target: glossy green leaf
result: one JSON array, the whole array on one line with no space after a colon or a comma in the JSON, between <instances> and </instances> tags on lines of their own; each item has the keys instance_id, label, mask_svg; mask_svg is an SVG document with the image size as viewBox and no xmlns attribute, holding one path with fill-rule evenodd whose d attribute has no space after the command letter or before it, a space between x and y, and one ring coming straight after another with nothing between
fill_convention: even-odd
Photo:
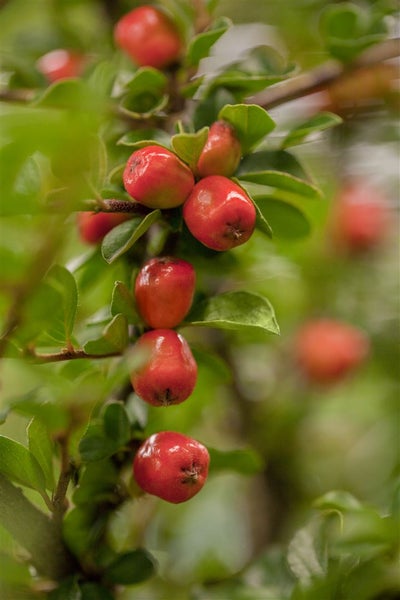
<instances>
[{"instance_id":1,"label":"glossy green leaf","mask_svg":"<svg viewBox=\"0 0 400 600\"><path fill-rule=\"evenodd\" d=\"M300 179L307 180L307 175L299 160L292 154L288 151L284 150L261 150L252 153L244 157L241 162L236 176L240 178L244 174L256 172L272 171L276 171L288 173Z\"/></svg>"},{"instance_id":2,"label":"glossy green leaf","mask_svg":"<svg viewBox=\"0 0 400 600\"><path fill-rule=\"evenodd\" d=\"M132 118L148 118L164 109L168 102L168 97L166 94L159 96L155 94L142 92L141 94L134 93L127 94L121 101L119 105L121 112Z\"/></svg>"},{"instance_id":3,"label":"glossy green leaf","mask_svg":"<svg viewBox=\"0 0 400 600\"><path fill-rule=\"evenodd\" d=\"M313 185L299 178L284 172L269 170L267 171L241 174L239 181L244 183L249 182L268 187L274 192L277 190L281 190L292 193L294 195L310 199L321 199L321 191Z\"/></svg>"},{"instance_id":4,"label":"glossy green leaf","mask_svg":"<svg viewBox=\"0 0 400 600\"><path fill-rule=\"evenodd\" d=\"M281 147L284 148L297 145L303 142L307 137L311 135L339 125L343 121L341 117L333 113L325 112L316 115L292 129L284 139Z\"/></svg>"},{"instance_id":5,"label":"glossy green leaf","mask_svg":"<svg viewBox=\"0 0 400 600\"><path fill-rule=\"evenodd\" d=\"M61 315L62 325L65 332L65 339L69 340L73 330L76 316L78 301L78 294L77 285L74 277L67 268L58 265L54 265L49 272L47 276L47 280L55 289L59 294L62 300L61 309Z\"/></svg>"},{"instance_id":6,"label":"glossy green leaf","mask_svg":"<svg viewBox=\"0 0 400 600\"><path fill-rule=\"evenodd\" d=\"M137 313L133 294L122 281L117 281L114 286L111 305L111 314L114 316L118 314L121 314L125 316L129 324L134 324L139 321L139 317Z\"/></svg>"},{"instance_id":7,"label":"glossy green leaf","mask_svg":"<svg viewBox=\"0 0 400 600\"><path fill-rule=\"evenodd\" d=\"M126 88L137 94L149 91L159 92L162 93L168 84L168 79L161 71L152 67L141 67L136 71L134 76L125 85Z\"/></svg>"},{"instance_id":8,"label":"glossy green leaf","mask_svg":"<svg viewBox=\"0 0 400 600\"><path fill-rule=\"evenodd\" d=\"M46 488L49 490L54 490L55 483L53 465L53 459L54 445L50 438L48 429L41 420L37 418L33 418L28 425L27 429L29 449L39 464L44 474L46 483Z\"/></svg>"},{"instance_id":9,"label":"glossy green leaf","mask_svg":"<svg viewBox=\"0 0 400 600\"><path fill-rule=\"evenodd\" d=\"M33 454L23 445L5 436L0 436L0 473L11 480L15 482L43 493L45 492L46 485L45 476L41 467Z\"/></svg>"},{"instance_id":10,"label":"glossy green leaf","mask_svg":"<svg viewBox=\"0 0 400 600\"><path fill-rule=\"evenodd\" d=\"M340 490L332 490L321 496L314 501L313 506L321 511L332 510L344 511L361 509L362 505L353 495L346 491Z\"/></svg>"},{"instance_id":11,"label":"glossy green leaf","mask_svg":"<svg viewBox=\"0 0 400 600\"><path fill-rule=\"evenodd\" d=\"M296 240L310 235L311 229L311 224L309 219L303 210L299 209L296 205L283 201L279 198L275 198L271 196L253 196L253 200L258 212L266 220L272 231L272 237L277 239ZM257 217L256 226L264 231L260 225L259 217Z\"/></svg>"},{"instance_id":12,"label":"glossy green leaf","mask_svg":"<svg viewBox=\"0 0 400 600\"><path fill-rule=\"evenodd\" d=\"M109 501L115 498L115 492L119 475L116 467L112 460L107 459L93 461L86 464L80 477L78 486L74 489L73 500L75 505L82 505L87 504L91 505Z\"/></svg>"},{"instance_id":13,"label":"glossy green leaf","mask_svg":"<svg viewBox=\"0 0 400 600\"><path fill-rule=\"evenodd\" d=\"M81 79L70 78L61 80L51 84L35 102L34 105L41 108L48 107L88 112L92 112L99 109L101 105L100 101L105 101L97 94Z\"/></svg>"},{"instance_id":14,"label":"glossy green leaf","mask_svg":"<svg viewBox=\"0 0 400 600\"><path fill-rule=\"evenodd\" d=\"M382 40L387 34L386 24L382 18L376 18L368 7L363 7L351 2L344 2L339 4L328 5L322 13L320 24L321 33L328 50L335 58L345 62L353 60L357 55L370 46Z\"/></svg>"},{"instance_id":15,"label":"glossy green leaf","mask_svg":"<svg viewBox=\"0 0 400 600\"><path fill-rule=\"evenodd\" d=\"M241 143L243 154L246 154L264 138L268 134L274 129L275 123L264 109L257 105L247 104L230 105L228 104L221 109L217 118L223 119L230 123L234 128Z\"/></svg>"},{"instance_id":16,"label":"glossy green leaf","mask_svg":"<svg viewBox=\"0 0 400 600\"><path fill-rule=\"evenodd\" d=\"M119 446L105 434L102 423L91 423L84 435L81 439L79 445L79 452L81 457L84 462L88 462L102 460L112 455L117 451Z\"/></svg>"},{"instance_id":17,"label":"glossy green leaf","mask_svg":"<svg viewBox=\"0 0 400 600\"><path fill-rule=\"evenodd\" d=\"M161 217L161 210L157 209L148 214L144 218L136 217L125 222L112 229L104 238L102 243L101 250L104 259L109 263L113 262L122 255L128 251L141 236L145 234L150 227Z\"/></svg>"},{"instance_id":18,"label":"glossy green leaf","mask_svg":"<svg viewBox=\"0 0 400 600\"><path fill-rule=\"evenodd\" d=\"M170 148L170 136L165 131L157 129L139 129L127 132L122 137L118 139L117 144L119 145L137 147L142 147L146 145L158 144Z\"/></svg>"},{"instance_id":19,"label":"glossy green leaf","mask_svg":"<svg viewBox=\"0 0 400 600\"><path fill-rule=\"evenodd\" d=\"M240 449L228 451L224 451L208 447L208 449L210 456L210 472L225 470L234 471L246 475L253 475L261 471L265 467L263 458L253 449Z\"/></svg>"},{"instance_id":20,"label":"glossy green leaf","mask_svg":"<svg viewBox=\"0 0 400 600\"><path fill-rule=\"evenodd\" d=\"M214 87L218 86L223 87L232 92L237 100L241 100L256 93L264 90L268 87L282 81L287 78L287 75L274 75L252 74L239 70L231 69L216 77L212 84Z\"/></svg>"},{"instance_id":21,"label":"glossy green leaf","mask_svg":"<svg viewBox=\"0 0 400 600\"><path fill-rule=\"evenodd\" d=\"M129 441L131 435L129 418L125 409L122 403L114 402L106 406L103 417L104 427L104 431L107 437L111 439L116 445L121 446L125 444Z\"/></svg>"},{"instance_id":22,"label":"glossy green leaf","mask_svg":"<svg viewBox=\"0 0 400 600\"><path fill-rule=\"evenodd\" d=\"M184 162L188 164L191 169L195 171L200 154L207 140L209 128L205 127L195 133L181 133L174 135L171 139L171 144L174 151Z\"/></svg>"},{"instance_id":23,"label":"glossy green leaf","mask_svg":"<svg viewBox=\"0 0 400 600\"><path fill-rule=\"evenodd\" d=\"M225 293L205 299L194 306L185 320L186 324L212 327L222 329L230 329L235 330L255 328L277 334L279 333L279 329L272 306L267 299L260 295L244 291L235 291Z\"/></svg>"},{"instance_id":24,"label":"glossy green leaf","mask_svg":"<svg viewBox=\"0 0 400 600\"><path fill-rule=\"evenodd\" d=\"M121 314L117 314L104 329L100 338L86 342L84 349L88 354L99 355L111 353L117 353L122 352L128 346L128 324L126 318Z\"/></svg>"},{"instance_id":25,"label":"glossy green leaf","mask_svg":"<svg viewBox=\"0 0 400 600\"><path fill-rule=\"evenodd\" d=\"M206 31L199 34L192 38L188 46L186 54L186 59L189 66L197 65L201 59L207 57L211 47L231 25L231 21L224 17L222 17L212 24L212 27Z\"/></svg>"},{"instance_id":26,"label":"glossy green leaf","mask_svg":"<svg viewBox=\"0 0 400 600\"><path fill-rule=\"evenodd\" d=\"M134 77L124 86L127 90L127 94L123 96L120 105L122 111L134 117L147 117L156 112L160 111L167 103L168 97L165 93L168 81L165 75L160 71L151 67L143 67L136 70Z\"/></svg>"},{"instance_id":27,"label":"glossy green leaf","mask_svg":"<svg viewBox=\"0 0 400 600\"><path fill-rule=\"evenodd\" d=\"M106 579L112 583L123 585L131 585L139 583L148 579L155 574L156 566L156 561L150 553L143 549L136 549L136 550L119 555L111 564L107 569L105 575Z\"/></svg>"},{"instance_id":28,"label":"glossy green leaf","mask_svg":"<svg viewBox=\"0 0 400 600\"><path fill-rule=\"evenodd\" d=\"M258 204L254 202L254 205L256 209L256 226L257 230L258 230L264 234L269 238L273 238L273 231L265 216L260 208L259 204Z\"/></svg>"}]
</instances>

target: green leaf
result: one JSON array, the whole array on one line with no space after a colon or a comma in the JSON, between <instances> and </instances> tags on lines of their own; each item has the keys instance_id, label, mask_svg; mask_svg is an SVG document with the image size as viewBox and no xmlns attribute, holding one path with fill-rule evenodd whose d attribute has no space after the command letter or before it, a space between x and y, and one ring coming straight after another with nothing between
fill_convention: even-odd
<instances>
[{"instance_id":1,"label":"green leaf","mask_svg":"<svg viewBox=\"0 0 400 600\"><path fill-rule=\"evenodd\" d=\"M137 70L134 76L125 86L128 91L121 101L120 106L124 112L135 117L136 116L146 117L162 109L168 101L168 97L165 93L168 81L165 75L160 71L151 67L142 67Z\"/></svg>"},{"instance_id":2,"label":"green leaf","mask_svg":"<svg viewBox=\"0 0 400 600\"><path fill-rule=\"evenodd\" d=\"M264 460L255 450L250 448L246 449L239 449L228 451L224 451L209 447L210 461L210 466L211 472L225 470L231 470L246 475L253 475L260 472L264 467Z\"/></svg>"},{"instance_id":3,"label":"green leaf","mask_svg":"<svg viewBox=\"0 0 400 600\"><path fill-rule=\"evenodd\" d=\"M81 584L80 588L81 594L80 600L115 600L115 596L105 587L97 583L90 582Z\"/></svg>"},{"instance_id":4,"label":"green leaf","mask_svg":"<svg viewBox=\"0 0 400 600\"><path fill-rule=\"evenodd\" d=\"M159 70L152 67L140 67L135 73L134 77L129 80L125 85L127 89L136 94L139 94L150 91L154 92L163 93L168 83L167 77Z\"/></svg>"},{"instance_id":5,"label":"green leaf","mask_svg":"<svg viewBox=\"0 0 400 600\"><path fill-rule=\"evenodd\" d=\"M84 349L88 354L99 355L111 353L119 353L124 351L128 344L128 324L125 316L121 314L117 314L104 329L100 338L86 342Z\"/></svg>"},{"instance_id":6,"label":"green leaf","mask_svg":"<svg viewBox=\"0 0 400 600\"><path fill-rule=\"evenodd\" d=\"M73 576L61 582L59 586L55 589L50 592L48 596L48 600L82 600L82 596L81 591L78 584L78 580L77 576Z\"/></svg>"},{"instance_id":7,"label":"green leaf","mask_svg":"<svg viewBox=\"0 0 400 600\"><path fill-rule=\"evenodd\" d=\"M231 21L225 17L221 17L214 23L213 23L211 28L206 31L199 34L190 40L186 53L186 59L190 67L198 64L202 58L207 57L212 46L231 25Z\"/></svg>"},{"instance_id":8,"label":"green leaf","mask_svg":"<svg viewBox=\"0 0 400 600\"><path fill-rule=\"evenodd\" d=\"M105 100L86 84L82 79L71 78L58 81L48 86L40 97L35 101L34 106L42 108L48 107L78 111L91 112L98 111L104 101Z\"/></svg>"},{"instance_id":9,"label":"green leaf","mask_svg":"<svg viewBox=\"0 0 400 600\"><path fill-rule=\"evenodd\" d=\"M233 291L214 296L202 301L194 306L185 320L185 324L214 327L215 328L237 330L255 328L277 334L279 333L279 327L276 321L274 311L271 305L267 299L260 295L244 291Z\"/></svg>"},{"instance_id":10,"label":"green leaf","mask_svg":"<svg viewBox=\"0 0 400 600\"><path fill-rule=\"evenodd\" d=\"M33 418L28 425L27 429L29 448L31 452L39 464L44 474L46 483L46 488L49 490L54 490L55 484L53 466L53 455L54 447L49 435L49 432L47 428L41 420L37 418Z\"/></svg>"},{"instance_id":11,"label":"green leaf","mask_svg":"<svg viewBox=\"0 0 400 600\"><path fill-rule=\"evenodd\" d=\"M111 439L118 446L122 446L128 442L131 436L130 425L129 419L126 411L122 403L115 402L106 406L103 417L104 425L104 431L107 437Z\"/></svg>"},{"instance_id":12,"label":"green leaf","mask_svg":"<svg viewBox=\"0 0 400 600\"><path fill-rule=\"evenodd\" d=\"M62 300L61 313L62 322L65 333L65 339L69 340L73 330L76 316L78 301L78 294L77 285L74 277L67 268L58 265L54 265L49 272L46 279L49 283L60 295Z\"/></svg>"},{"instance_id":13,"label":"green leaf","mask_svg":"<svg viewBox=\"0 0 400 600\"><path fill-rule=\"evenodd\" d=\"M254 205L256 209L256 228L267 236L267 237L272 238L273 236L273 231L270 225L264 215L258 204L254 202Z\"/></svg>"},{"instance_id":14,"label":"green leaf","mask_svg":"<svg viewBox=\"0 0 400 600\"><path fill-rule=\"evenodd\" d=\"M285 138L282 144L282 148L285 148L297 145L301 143L310 135L314 133L319 132L338 125L343 122L342 118L333 113L326 112L315 115L306 121L295 127Z\"/></svg>"},{"instance_id":15,"label":"green leaf","mask_svg":"<svg viewBox=\"0 0 400 600\"><path fill-rule=\"evenodd\" d=\"M155 574L156 566L156 561L150 553L143 549L136 549L136 550L119 555L106 570L105 575L106 579L112 583L123 585L131 585L139 583L148 579Z\"/></svg>"},{"instance_id":16,"label":"green leaf","mask_svg":"<svg viewBox=\"0 0 400 600\"><path fill-rule=\"evenodd\" d=\"M362 505L353 495L346 491L338 490L332 490L321 496L314 501L313 506L318 509L323 511L330 510L344 511L361 509Z\"/></svg>"},{"instance_id":17,"label":"green leaf","mask_svg":"<svg viewBox=\"0 0 400 600\"><path fill-rule=\"evenodd\" d=\"M87 504L91 505L109 501L115 498L115 492L119 475L116 467L110 458L103 460L98 460L88 463L84 468L79 480L79 484L74 491L73 496L74 505L82 505Z\"/></svg>"},{"instance_id":18,"label":"green leaf","mask_svg":"<svg viewBox=\"0 0 400 600\"><path fill-rule=\"evenodd\" d=\"M139 147L143 147L143 145L149 145L158 144L167 148L170 148L170 136L165 131L157 129L139 129L137 130L133 130L126 133L117 141L117 145Z\"/></svg>"},{"instance_id":19,"label":"green leaf","mask_svg":"<svg viewBox=\"0 0 400 600\"><path fill-rule=\"evenodd\" d=\"M161 217L161 210L157 209L148 214L144 218L138 217L128 220L114 228L105 236L102 242L101 251L104 259L110 264L129 250L140 237L145 234L150 227Z\"/></svg>"},{"instance_id":20,"label":"green leaf","mask_svg":"<svg viewBox=\"0 0 400 600\"><path fill-rule=\"evenodd\" d=\"M302 210L293 205L271 197L266 196L262 197L253 198L254 203L258 210L263 216L271 227L273 238L289 240L296 240L308 236L311 231L311 225L309 220ZM256 225L259 226L259 221L257 220Z\"/></svg>"},{"instance_id":21,"label":"green leaf","mask_svg":"<svg viewBox=\"0 0 400 600\"><path fill-rule=\"evenodd\" d=\"M268 134L274 129L275 123L264 109L257 105L246 104L230 105L228 104L221 109L217 118L225 120L231 124L235 130L238 137L241 143L243 155L246 154L264 138Z\"/></svg>"},{"instance_id":22,"label":"green leaf","mask_svg":"<svg viewBox=\"0 0 400 600\"><path fill-rule=\"evenodd\" d=\"M342 2L344 3L330 5L326 7L321 16L320 27L323 39L329 52L336 58L344 62L351 61L364 50L370 46L383 40L387 34L387 28L385 22L382 18L374 18L372 12L351 2Z\"/></svg>"},{"instance_id":23,"label":"green leaf","mask_svg":"<svg viewBox=\"0 0 400 600\"><path fill-rule=\"evenodd\" d=\"M171 139L171 144L174 151L184 162L188 164L192 171L196 170L197 163L202 150L207 140L209 128L205 127L195 133L181 133L174 135Z\"/></svg>"},{"instance_id":24,"label":"green leaf","mask_svg":"<svg viewBox=\"0 0 400 600\"><path fill-rule=\"evenodd\" d=\"M79 452L83 461L88 462L102 460L109 457L119 449L119 445L117 444L105 434L102 423L91 423L84 435L81 439L79 445Z\"/></svg>"},{"instance_id":25,"label":"green leaf","mask_svg":"<svg viewBox=\"0 0 400 600\"><path fill-rule=\"evenodd\" d=\"M134 296L123 282L117 281L114 286L111 305L111 314L114 316L118 314L121 314L125 316L129 324L136 324L139 320L135 305Z\"/></svg>"},{"instance_id":26,"label":"green leaf","mask_svg":"<svg viewBox=\"0 0 400 600\"><path fill-rule=\"evenodd\" d=\"M300 197L316 200L321 198L321 191L313 185L299 178L284 172L269 170L267 171L246 173L240 175L239 183L243 183L250 182L270 188L271 193L275 193L278 189L284 191Z\"/></svg>"},{"instance_id":27,"label":"green leaf","mask_svg":"<svg viewBox=\"0 0 400 600\"><path fill-rule=\"evenodd\" d=\"M45 476L40 465L32 453L23 445L5 436L0 436L0 473L11 480L15 482L35 490L42 494L45 493L46 484L45 480Z\"/></svg>"}]
</instances>

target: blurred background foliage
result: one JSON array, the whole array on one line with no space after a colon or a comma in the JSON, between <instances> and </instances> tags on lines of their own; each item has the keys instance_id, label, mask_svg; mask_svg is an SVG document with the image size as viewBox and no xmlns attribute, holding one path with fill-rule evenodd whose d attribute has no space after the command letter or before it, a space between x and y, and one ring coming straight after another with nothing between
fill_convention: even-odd
<instances>
[{"instance_id":1,"label":"blurred background foliage","mask_svg":"<svg viewBox=\"0 0 400 600\"><path fill-rule=\"evenodd\" d=\"M400 597L399 554L399 326L398 315L399 283L397 206L399 187L398 106L391 93L372 95L344 117L343 124L290 149L325 196L310 209L316 224L309 235L285 236L269 241L257 230L249 242L230 253L209 257L208 252L193 246L190 256L198 272L199 294L244 289L265 295L273 305L282 335L182 327L199 364L199 381L189 401L164 411L145 406L135 396L128 397L127 410L133 428L143 436L164 429L180 430L200 440L216 453L206 488L186 505L172 506L154 498L126 498L111 515L102 539L116 554L143 546L158 560L159 572L151 580L119 590L121 600L223 600L343 599L388 600ZM74 212L83 198L91 197L103 175L104 149L94 136L100 131L105 142L109 170L121 164L133 149L115 143L126 131L126 124L109 117L107 68L95 74L94 66L106 59L116 68L126 68L126 59L114 51L111 27L120 15L141 3L86 0L11 0L0 3L1 90L5 101L0 104L2 205L0 244L2 329L10 327L12 290L19 290L19 344L39 340L43 348L52 347L58 333L46 330L49 312L59 310L60 290L50 281L43 292L42 279L53 263L66 266L74 275L78 286L76 324L71 341L80 345L99 336L107 320L115 281L131 284L132 264L119 260L106 265L98 249L89 249L78 237ZM70 450L74 463L80 464L79 446L89 415L100 416L104 400L120 398L128 365L118 359L74 361L41 365L4 357L1 367L1 434L27 445L26 425L34 416L44 423L51 445L68 427L73 429ZM220 0L214 11L238 24L259 23L269 24L271 37L299 72L333 58L321 31L321 14L329 4L321 0L284 1ZM296 332L304 321L322 315L358 325L370 338L371 352L364 366L332 387L314 385L304 380L292 354ZM371 251L353 256L337 249L331 235L330 222L337 195L347 179L358 178L380 190L391 206L391 228L383 244ZM92 110L50 111L42 94L47 85L35 65L43 53L64 46L89 55L88 79L93 85L81 93ZM20 560L25 554L0 524L0 553L9 568L1 569L0 590L37 598L42 590L26 592L29 575ZM320 94L281 104L268 112L278 125L268 139L273 147L298 124L319 110ZM394 2L374 0L356 4L384 25L385 35L393 35L399 27ZM32 106L7 101L7 90L35 90ZM33 490L25 490L31 501L45 511L44 499ZM68 198L53 188L68 181ZM122 472L127 487L133 486L127 464ZM42 199L50 200L63 210L50 212ZM49 467L57 473L59 457L56 450ZM62 597L73 598L75 582ZM166 8L181 6L165 0ZM69 101L61 93L61 104Z\"/></svg>"}]
</instances>

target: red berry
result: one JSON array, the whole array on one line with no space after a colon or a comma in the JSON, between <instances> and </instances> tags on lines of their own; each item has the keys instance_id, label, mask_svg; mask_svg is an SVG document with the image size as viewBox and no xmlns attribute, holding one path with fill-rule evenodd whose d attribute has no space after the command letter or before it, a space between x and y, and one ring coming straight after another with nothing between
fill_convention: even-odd
<instances>
[{"instance_id":1,"label":"red berry","mask_svg":"<svg viewBox=\"0 0 400 600\"><path fill-rule=\"evenodd\" d=\"M126 191L131 195L134 200L148 207L164 209L176 207L182 204L190 193L194 185L194 179L193 174L189 167L184 163L172 152L158 145L150 145L134 152L128 160L123 175L123 180Z\"/></svg>"},{"instance_id":2,"label":"red berry","mask_svg":"<svg viewBox=\"0 0 400 600\"><path fill-rule=\"evenodd\" d=\"M166 406L183 402L190 396L195 386L197 377L197 365L189 346L184 337L172 329L154 329L143 334L134 345L140 364L131 374L131 380L134 390L141 399L154 406Z\"/></svg>"},{"instance_id":3,"label":"red berry","mask_svg":"<svg viewBox=\"0 0 400 600\"><path fill-rule=\"evenodd\" d=\"M65 49L57 49L47 53L39 58L36 64L38 69L47 79L51 83L61 79L78 77L82 74L86 60L84 56Z\"/></svg>"},{"instance_id":4,"label":"red berry","mask_svg":"<svg viewBox=\"0 0 400 600\"><path fill-rule=\"evenodd\" d=\"M171 503L180 503L188 500L198 493L205 484L208 473L210 458L207 448L198 441L179 433L168 431L152 434L140 447L133 461L133 471L136 482L145 492L159 497Z\"/></svg>"},{"instance_id":5,"label":"red berry","mask_svg":"<svg viewBox=\"0 0 400 600\"><path fill-rule=\"evenodd\" d=\"M109 213L99 212L99 213L84 211L77 214L77 221L79 233L82 240L83 241L90 244L98 244L111 229L132 217L127 213Z\"/></svg>"},{"instance_id":6,"label":"red berry","mask_svg":"<svg viewBox=\"0 0 400 600\"><path fill-rule=\"evenodd\" d=\"M198 160L197 167L197 173L200 177L204 177L212 175L222 175L228 177L232 175L236 170L239 164L241 157L241 145L237 137L233 128L226 121L220 120L213 123L209 129L208 138Z\"/></svg>"},{"instance_id":7,"label":"red berry","mask_svg":"<svg viewBox=\"0 0 400 600\"><path fill-rule=\"evenodd\" d=\"M194 294L196 277L194 268L190 263L178 258L166 256L151 259L144 264L138 273L135 283L135 297L138 310L147 325L155 329L160 328L174 328L184 319L191 306Z\"/></svg>"},{"instance_id":8,"label":"red berry","mask_svg":"<svg viewBox=\"0 0 400 600\"><path fill-rule=\"evenodd\" d=\"M183 218L189 230L196 239L206 246L214 250L221 251L227 250L245 243L253 233L256 220L256 211L253 203L241 187L225 177L217 175L213 175L200 180L194 187L183 207Z\"/></svg>"},{"instance_id":9,"label":"red berry","mask_svg":"<svg viewBox=\"0 0 400 600\"><path fill-rule=\"evenodd\" d=\"M354 181L346 184L337 197L332 216L332 235L337 245L351 252L361 252L374 248L384 240L388 232L389 224L389 216L387 202L377 190L359 181Z\"/></svg>"},{"instance_id":10,"label":"red berry","mask_svg":"<svg viewBox=\"0 0 400 600\"><path fill-rule=\"evenodd\" d=\"M117 23L114 32L115 44L126 52L135 63L141 66L148 66L161 69L170 65L179 59L182 48L182 42L178 31L173 22L162 11L150 6L141 6L124 15Z\"/></svg>"},{"instance_id":11,"label":"red berry","mask_svg":"<svg viewBox=\"0 0 400 600\"><path fill-rule=\"evenodd\" d=\"M319 319L308 322L299 330L295 343L295 354L300 368L310 381L318 383L332 383L340 380L352 370L361 364L368 354L369 344L367 339L363 332L348 324L330 319Z\"/></svg>"}]
</instances>

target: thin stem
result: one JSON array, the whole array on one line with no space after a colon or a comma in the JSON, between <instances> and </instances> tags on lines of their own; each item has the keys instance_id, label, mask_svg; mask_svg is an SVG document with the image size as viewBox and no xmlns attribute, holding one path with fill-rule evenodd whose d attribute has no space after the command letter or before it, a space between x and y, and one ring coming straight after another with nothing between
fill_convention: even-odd
<instances>
[{"instance_id":1,"label":"thin stem","mask_svg":"<svg viewBox=\"0 0 400 600\"><path fill-rule=\"evenodd\" d=\"M32 360L36 364L42 364L55 362L59 362L77 359L100 359L121 356L121 352L112 352L100 354L93 354L85 352L83 349L64 349L59 352L42 354L30 349L26 352L26 356Z\"/></svg>"},{"instance_id":2,"label":"thin stem","mask_svg":"<svg viewBox=\"0 0 400 600\"><path fill-rule=\"evenodd\" d=\"M297 98L303 97L314 92L324 89L332 83L359 69L375 65L387 60L400 56L400 38L392 38L375 45L364 52L355 60L351 64L346 66L338 61L328 61L317 67L307 72L279 83L256 95L250 99L251 103L257 104L265 108L271 108Z\"/></svg>"}]
</instances>

